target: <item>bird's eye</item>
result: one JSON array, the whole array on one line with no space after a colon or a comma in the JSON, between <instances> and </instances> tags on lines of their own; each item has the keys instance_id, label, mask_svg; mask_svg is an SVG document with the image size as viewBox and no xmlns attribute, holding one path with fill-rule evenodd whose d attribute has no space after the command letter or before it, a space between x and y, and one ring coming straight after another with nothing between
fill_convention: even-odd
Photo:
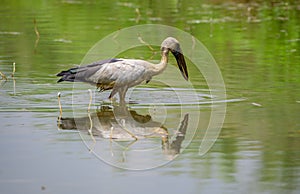
<instances>
[{"instance_id":1,"label":"bird's eye","mask_svg":"<svg viewBox=\"0 0 300 194\"><path fill-rule=\"evenodd\" d=\"M174 56L178 56L179 54L179 52L175 50L171 50L171 51Z\"/></svg>"},{"instance_id":2,"label":"bird's eye","mask_svg":"<svg viewBox=\"0 0 300 194\"><path fill-rule=\"evenodd\" d=\"M167 51L169 49L166 47L161 47L161 51Z\"/></svg>"}]
</instances>

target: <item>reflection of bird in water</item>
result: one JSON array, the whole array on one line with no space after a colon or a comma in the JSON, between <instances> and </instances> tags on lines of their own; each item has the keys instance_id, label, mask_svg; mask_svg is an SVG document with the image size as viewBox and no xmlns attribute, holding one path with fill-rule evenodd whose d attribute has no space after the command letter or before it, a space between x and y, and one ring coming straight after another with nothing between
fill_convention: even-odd
<instances>
[{"instance_id":1,"label":"reflection of bird in water","mask_svg":"<svg viewBox=\"0 0 300 194\"><path fill-rule=\"evenodd\" d=\"M163 149L165 153L165 154L170 155L176 155L180 153L181 145L183 141L185 138L186 131L188 126L189 114L186 114L181 122L181 124L176 134L175 139L170 143L168 139L163 143Z\"/></svg>"},{"instance_id":2,"label":"reflection of bird in water","mask_svg":"<svg viewBox=\"0 0 300 194\"><path fill-rule=\"evenodd\" d=\"M74 118L58 118L58 126L60 129L81 130L86 130L87 131L91 129L92 135L108 139L114 139L120 141L124 141L133 140L132 135L133 135L139 139L148 138L162 138L162 148L166 154L171 155L177 155L180 151L181 145L184 139L188 124L188 114L185 115L177 132L175 135L175 140L169 142L169 137L168 130L160 123L152 120L151 115L139 115L136 111L132 110L129 111L128 109L124 110L124 107L115 107L112 109L106 106L102 106L99 112L90 115L86 117ZM130 130L130 133L127 132Z\"/></svg>"},{"instance_id":3,"label":"reflection of bird in water","mask_svg":"<svg viewBox=\"0 0 300 194\"><path fill-rule=\"evenodd\" d=\"M107 106L102 106L100 110L96 113L89 115L89 117L73 118L60 118L57 126L61 129L74 129L85 130L89 129L92 131L92 135L97 136L104 138L114 139L119 140L130 140L140 138L138 139L149 137L163 137L168 135L167 128L163 127L161 123L153 121L150 115L143 116L132 110L128 111L127 107L119 107L115 106L114 109Z\"/></svg>"},{"instance_id":4,"label":"reflection of bird in water","mask_svg":"<svg viewBox=\"0 0 300 194\"><path fill-rule=\"evenodd\" d=\"M152 76L158 75L164 71L167 65L168 59L168 54L170 50L177 60L178 66L184 78L188 81L188 73L184 57L181 50L179 43L175 38L169 37L162 42L161 47L161 53L162 57L159 64L153 64L149 62L143 60L129 59L112 59L95 62L91 64L85 66L72 68L68 70L60 72L56 75L63 77L58 80L58 82L66 81L73 82L79 81L82 82L86 82L96 86L101 91L112 89L109 97L110 99L117 93L119 93L120 101L121 105L125 103L125 96L128 88L135 86L145 81L147 83L151 80Z\"/></svg>"}]
</instances>

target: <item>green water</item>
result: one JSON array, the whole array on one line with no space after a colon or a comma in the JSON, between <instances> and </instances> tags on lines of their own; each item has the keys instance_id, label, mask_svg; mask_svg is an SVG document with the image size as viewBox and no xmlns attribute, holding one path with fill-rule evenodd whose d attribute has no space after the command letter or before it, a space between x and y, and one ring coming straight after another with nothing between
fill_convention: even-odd
<instances>
[{"instance_id":1,"label":"green water","mask_svg":"<svg viewBox=\"0 0 300 194\"><path fill-rule=\"evenodd\" d=\"M0 70L8 77L8 81L2 81L0 91L0 189L1 193L41 192L56 193L126 193L130 192L143 193L156 193L160 192L187 193L298 193L300 189L300 125L299 121L300 105L300 1L150 1L2 1L0 9ZM219 136L213 147L202 158L197 153L203 136L202 129L206 127L211 113L210 95L204 79L195 71L190 71L190 77L200 96L200 123L191 143L188 135L181 146L188 145L175 160L158 168L139 172L123 170L112 166L100 160L88 151L77 131L57 131L57 118L59 114L57 102L57 92L62 92L63 116L72 117L72 84L65 83L57 84L56 73L81 62L85 55L94 44L112 32L138 24L162 24L175 27L193 35L204 44L216 60L221 72L226 86L227 98L226 118ZM122 166L133 165L140 160L146 165L152 161L166 160L161 148L161 139L140 140L127 150L125 159L118 149L114 151L116 161ZM174 93L165 88L150 82L150 86L144 85L133 91L130 108L143 116L149 114L148 108L157 108L155 103L167 103ZM169 112L167 118L151 118L158 121L166 119L165 126L169 131L173 132L184 117L173 102L164 109L157 110ZM120 57L147 59L152 59L150 49L143 47L120 53ZM130 150L155 145L157 149L146 158L141 158ZM110 153L110 139L99 140L103 149ZM86 116L87 101L77 103L82 115ZM108 93L95 93L97 101L107 101ZM195 109L189 105L183 109L193 119ZM85 88L94 88L87 85L74 92L88 96ZM13 79L11 75L13 61L17 64ZM153 59L160 59L157 52ZM188 126L194 126L192 119Z\"/></svg>"}]
</instances>

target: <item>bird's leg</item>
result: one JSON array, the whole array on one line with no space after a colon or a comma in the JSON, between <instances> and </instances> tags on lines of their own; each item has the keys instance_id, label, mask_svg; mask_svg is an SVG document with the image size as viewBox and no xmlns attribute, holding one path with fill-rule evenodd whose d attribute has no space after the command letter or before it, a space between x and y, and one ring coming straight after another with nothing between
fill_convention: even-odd
<instances>
[{"instance_id":1,"label":"bird's leg","mask_svg":"<svg viewBox=\"0 0 300 194\"><path fill-rule=\"evenodd\" d=\"M126 93L128 89L129 88L124 88L120 89L118 93L119 93L120 102L120 106L125 106L126 105L125 98Z\"/></svg>"},{"instance_id":2,"label":"bird's leg","mask_svg":"<svg viewBox=\"0 0 300 194\"><path fill-rule=\"evenodd\" d=\"M119 91L114 87L108 98L110 98L108 99L112 102L114 102L113 96Z\"/></svg>"}]
</instances>

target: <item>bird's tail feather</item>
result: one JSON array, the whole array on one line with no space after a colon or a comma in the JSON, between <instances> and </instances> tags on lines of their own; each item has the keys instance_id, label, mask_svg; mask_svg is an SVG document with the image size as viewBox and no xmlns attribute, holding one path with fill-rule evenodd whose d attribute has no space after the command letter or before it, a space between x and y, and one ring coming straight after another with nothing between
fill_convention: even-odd
<instances>
[{"instance_id":1,"label":"bird's tail feather","mask_svg":"<svg viewBox=\"0 0 300 194\"><path fill-rule=\"evenodd\" d=\"M64 71L62 71L55 76L62 77L56 82L60 83L58 82L66 81L73 82L77 80L75 80L77 71L78 68L76 67L77 68L72 68L68 70Z\"/></svg>"}]
</instances>

